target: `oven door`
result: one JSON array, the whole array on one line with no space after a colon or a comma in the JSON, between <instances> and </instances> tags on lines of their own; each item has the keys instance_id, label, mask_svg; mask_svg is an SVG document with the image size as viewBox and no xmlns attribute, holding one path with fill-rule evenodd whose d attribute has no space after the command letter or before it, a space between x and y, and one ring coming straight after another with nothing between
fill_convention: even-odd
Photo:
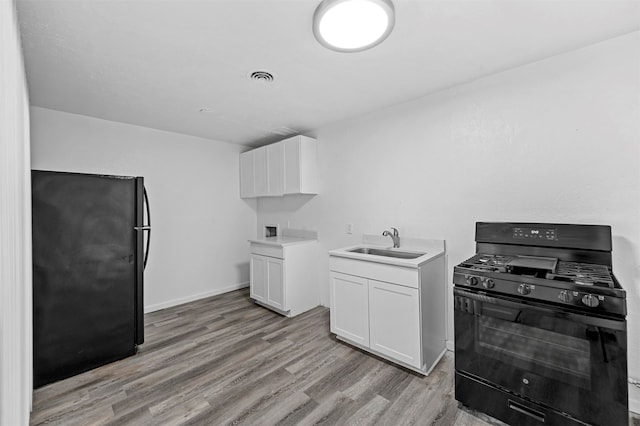
<instances>
[{"instance_id":1,"label":"oven door","mask_svg":"<svg viewBox=\"0 0 640 426\"><path fill-rule=\"evenodd\" d=\"M589 423L610 425L628 424L627 397L626 321L601 318L564 310L560 307L534 303L511 297L496 297L454 288L455 366L458 372L467 374Z\"/></svg>"}]
</instances>

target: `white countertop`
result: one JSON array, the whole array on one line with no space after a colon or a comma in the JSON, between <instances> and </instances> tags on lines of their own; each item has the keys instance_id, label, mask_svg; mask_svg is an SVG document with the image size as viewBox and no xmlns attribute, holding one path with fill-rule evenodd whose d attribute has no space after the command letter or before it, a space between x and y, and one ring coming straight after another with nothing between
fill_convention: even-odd
<instances>
[{"instance_id":1,"label":"white countertop","mask_svg":"<svg viewBox=\"0 0 640 426\"><path fill-rule=\"evenodd\" d=\"M401 244L400 248L395 248L391 245L371 244L371 239L366 238L363 243L338 249L330 250L328 255L367 261L406 267L417 268L423 264L445 253L445 244L444 240L426 239L410 239L405 245ZM413 259L406 259L368 254L351 252L350 250L363 247L405 252L415 252L424 253L423 255Z\"/></svg>"},{"instance_id":2,"label":"white countertop","mask_svg":"<svg viewBox=\"0 0 640 426\"><path fill-rule=\"evenodd\" d=\"M251 239L247 240L251 243L270 245L282 247L292 245L306 243L315 242L318 240L314 238L295 237L289 236L275 236L277 237L272 237Z\"/></svg>"},{"instance_id":3,"label":"white countertop","mask_svg":"<svg viewBox=\"0 0 640 426\"><path fill-rule=\"evenodd\" d=\"M318 240L318 235L317 231L302 229L284 228L279 236L271 237L261 237L247 240L251 243L261 244L282 247L299 244L317 242Z\"/></svg>"}]
</instances>

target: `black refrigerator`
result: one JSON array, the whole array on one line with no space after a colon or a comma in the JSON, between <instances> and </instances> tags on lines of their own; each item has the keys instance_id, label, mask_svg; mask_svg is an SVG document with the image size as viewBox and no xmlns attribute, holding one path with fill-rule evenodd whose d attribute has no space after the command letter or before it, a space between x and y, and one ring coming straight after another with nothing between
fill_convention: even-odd
<instances>
[{"instance_id":1,"label":"black refrigerator","mask_svg":"<svg viewBox=\"0 0 640 426\"><path fill-rule=\"evenodd\" d=\"M148 251L150 234L148 202L142 177L114 176L32 170L33 293L33 349L34 387L39 387L135 354L138 346L144 342L143 303L143 273Z\"/></svg>"}]
</instances>

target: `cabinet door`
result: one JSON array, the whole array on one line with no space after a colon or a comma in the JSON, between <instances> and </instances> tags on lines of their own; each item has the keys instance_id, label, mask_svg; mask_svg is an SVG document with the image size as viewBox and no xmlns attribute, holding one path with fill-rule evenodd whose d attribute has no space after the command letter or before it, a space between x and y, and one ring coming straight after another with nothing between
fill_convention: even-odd
<instances>
[{"instance_id":1,"label":"cabinet door","mask_svg":"<svg viewBox=\"0 0 640 426\"><path fill-rule=\"evenodd\" d=\"M418 290L398 285L373 280L369 280L369 310L370 332L370 348L381 353L417 368L421 368L420 337L420 319Z\"/></svg>"},{"instance_id":2,"label":"cabinet door","mask_svg":"<svg viewBox=\"0 0 640 426\"><path fill-rule=\"evenodd\" d=\"M266 258L267 292L267 298L266 302L272 307L285 311L284 267L284 260L273 258Z\"/></svg>"},{"instance_id":3,"label":"cabinet door","mask_svg":"<svg viewBox=\"0 0 640 426\"><path fill-rule=\"evenodd\" d=\"M261 196L268 195L267 152L267 147L257 148L258 149L253 150L254 156L254 176L255 196Z\"/></svg>"},{"instance_id":4,"label":"cabinet door","mask_svg":"<svg viewBox=\"0 0 640 426\"><path fill-rule=\"evenodd\" d=\"M268 179L268 195L276 196L283 195L284 191L284 143L278 143L267 146L267 157Z\"/></svg>"},{"instance_id":5,"label":"cabinet door","mask_svg":"<svg viewBox=\"0 0 640 426\"><path fill-rule=\"evenodd\" d=\"M369 338L368 287L367 280L363 278L335 272L330 272L330 315L331 331L336 334L347 339L364 346L369 346Z\"/></svg>"},{"instance_id":6,"label":"cabinet door","mask_svg":"<svg viewBox=\"0 0 640 426\"><path fill-rule=\"evenodd\" d=\"M249 151L241 154L240 157L240 197L245 198L255 197L254 180L254 158L253 151Z\"/></svg>"},{"instance_id":7,"label":"cabinet door","mask_svg":"<svg viewBox=\"0 0 640 426\"><path fill-rule=\"evenodd\" d=\"M283 141L284 149L284 193L289 194L296 193L300 193L300 146L299 137L294 137Z\"/></svg>"},{"instance_id":8,"label":"cabinet door","mask_svg":"<svg viewBox=\"0 0 640 426\"><path fill-rule=\"evenodd\" d=\"M267 257L256 255L251 255L250 266L250 297L256 300L263 302L266 300L267 290L267 281L268 277L267 272Z\"/></svg>"},{"instance_id":9,"label":"cabinet door","mask_svg":"<svg viewBox=\"0 0 640 426\"><path fill-rule=\"evenodd\" d=\"M299 149L299 158L298 162L299 166L299 192L307 194L318 194L318 188L317 149L317 141L311 138L300 136Z\"/></svg>"}]
</instances>

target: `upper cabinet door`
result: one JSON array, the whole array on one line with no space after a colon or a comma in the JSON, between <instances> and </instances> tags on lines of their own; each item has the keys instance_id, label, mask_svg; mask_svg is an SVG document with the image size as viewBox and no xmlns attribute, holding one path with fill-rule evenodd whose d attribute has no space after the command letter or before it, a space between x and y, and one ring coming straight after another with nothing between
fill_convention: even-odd
<instances>
[{"instance_id":1,"label":"upper cabinet door","mask_svg":"<svg viewBox=\"0 0 640 426\"><path fill-rule=\"evenodd\" d=\"M300 154L299 159L300 186L299 193L306 194L318 194L318 177L317 154L317 140L303 136L299 136L299 150Z\"/></svg>"},{"instance_id":2,"label":"upper cabinet door","mask_svg":"<svg viewBox=\"0 0 640 426\"><path fill-rule=\"evenodd\" d=\"M268 195L268 178L267 155L267 151L266 147L262 147L254 150L254 168L255 196L263 196Z\"/></svg>"},{"instance_id":3,"label":"upper cabinet door","mask_svg":"<svg viewBox=\"0 0 640 426\"><path fill-rule=\"evenodd\" d=\"M284 192L288 194L299 193L300 191L300 145L298 136L283 141L284 149L284 174L285 178L284 183Z\"/></svg>"},{"instance_id":4,"label":"upper cabinet door","mask_svg":"<svg viewBox=\"0 0 640 426\"><path fill-rule=\"evenodd\" d=\"M285 148L285 194L317 194L317 143L315 139L303 136L297 136L283 141Z\"/></svg>"},{"instance_id":5,"label":"upper cabinet door","mask_svg":"<svg viewBox=\"0 0 640 426\"><path fill-rule=\"evenodd\" d=\"M278 143L267 146L267 158L268 180L268 195L273 196L281 196L284 192L284 177L285 173L284 166L284 152L285 148L284 144Z\"/></svg>"},{"instance_id":6,"label":"upper cabinet door","mask_svg":"<svg viewBox=\"0 0 640 426\"><path fill-rule=\"evenodd\" d=\"M245 198L255 197L254 176L254 151L248 151L240 155L240 197Z\"/></svg>"}]
</instances>

